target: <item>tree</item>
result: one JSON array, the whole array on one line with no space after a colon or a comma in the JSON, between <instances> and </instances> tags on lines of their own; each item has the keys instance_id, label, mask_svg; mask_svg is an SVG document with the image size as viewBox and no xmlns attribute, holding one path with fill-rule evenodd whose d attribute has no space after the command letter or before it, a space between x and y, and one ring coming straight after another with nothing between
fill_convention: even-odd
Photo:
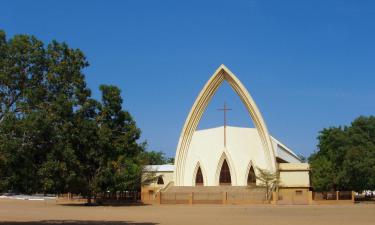
<instances>
[{"instance_id":1,"label":"tree","mask_svg":"<svg viewBox=\"0 0 375 225\"><path fill-rule=\"evenodd\" d=\"M53 42L45 48L43 43L32 36L24 35L17 35L7 42L5 38L5 32L0 32L2 53L0 57L0 103L1 107L0 114L0 139L3 144L0 150L2 155L8 155L3 182L12 190L28 193L40 191L43 185L46 191L62 191L64 184L60 182L53 182L44 176L52 176L52 170L60 169L65 170L63 155L61 149L66 143L65 136L69 134L70 119L75 107L79 107L79 103L84 101L82 93L88 96L84 81L84 77L81 71L87 64L84 55L78 50L71 49L64 43ZM54 181L62 176L55 176Z\"/></svg>"},{"instance_id":2,"label":"tree","mask_svg":"<svg viewBox=\"0 0 375 225\"><path fill-rule=\"evenodd\" d=\"M279 181L279 173L277 172L272 172L265 169L257 168L258 172L258 174L256 177L259 182L259 186L265 187L266 190L265 197L268 201L270 199L272 190L273 190L278 187Z\"/></svg>"},{"instance_id":3,"label":"tree","mask_svg":"<svg viewBox=\"0 0 375 225\"><path fill-rule=\"evenodd\" d=\"M317 191L321 191L334 190L336 183L334 180L335 176L332 164L332 162L325 157L318 157L315 159L310 158L310 165L312 169L311 178L314 190Z\"/></svg>"},{"instance_id":4,"label":"tree","mask_svg":"<svg viewBox=\"0 0 375 225\"><path fill-rule=\"evenodd\" d=\"M123 102L120 89L114 86L106 85L99 86L103 96L100 102L91 97L91 92L86 85L83 69L89 65L83 53L78 49L72 49L67 44L53 41L46 46L33 36L23 35L17 35L7 41L4 31L0 31L0 191L6 191L10 190L24 193L59 193L70 192L85 195L92 198L96 193L107 192L114 193L119 191L138 190L142 181L141 173L146 162L143 156L145 145L138 142L141 133L132 117L128 111L123 110Z\"/></svg>"},{"instance_id":5,"label":"tree","mask_svg":"<svg viewBox=\"0 0 375 225\"><path fill-rule=\"evenodd\" d=\"M312 168L311 175L312 186L316 190L321 191L352 190L359 191L375 189L375 116L363 117L363 116L354 120L350 126L340 127L332 127L321 131L318 138L319 142L318 146L318 150L309 157L309 162Z\"/></svg>"},{"instance_id":6,"label":"tree","mask_svg":"<svg viewBox=\"0 0 375 225\"><path fill-rule=\"evenodd\" d=\"M0 125L6 117L14 115L18 116L22 116L23 112L33 110L43 98L45 92L43 84L46 72L46 62L45 58L46 52L42 42L38 40L33 36L23 35L17 35L8 41L7 42L5 32L0 30Z\"/></svg>"},{"instance_id":7,"label":"tree","mask_svg":"<svg viewBox=\"0 0 375 225\"><path fill-rule=\"evenodd\" d=\"M80 148L85 149L84 154L79 154L81 161L89 162L82 165L81 175L87 188L83 193L90 198L97 193L116 193L117 191L138 190L141 184L141 177L143 165L141 154L144 152L143 145L136 143L140 136L140 131L136 126L136 124L129 112L122 110L122 100L120 91L116 86L101 85L100 89L102 93L102 100L97 107L93 106L91 111L94 119L91 125L88 123L86 127L90 127L88 131L83 133L81 131L81 136L77 135L80 139L88 140L85 145ZM82 145L82 140L76 140L77 144ZM77 132L82 130L78 128ZM94 133L91 134L89 130Z\"/></svg>"},{"instance_id":8,"label":"tree","mask_svg":"<svg viewBox=\"0 0 375 225\"><path fill-rule=\"evenodd\" d=\"M169 164L173 164L174 162L174 158L169 158L164 155L166 154L160 151L159 152L153 151L147 151L143 153L145 159L147 163L147 164L152 165L158 165Z\"/></svg>"}]
</instances>

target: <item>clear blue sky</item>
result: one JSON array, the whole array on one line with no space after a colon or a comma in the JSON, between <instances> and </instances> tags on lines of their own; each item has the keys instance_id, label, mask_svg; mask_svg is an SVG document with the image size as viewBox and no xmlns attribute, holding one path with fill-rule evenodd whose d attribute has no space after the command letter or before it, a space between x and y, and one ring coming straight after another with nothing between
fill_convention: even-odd
<instances>
[{"instance_id":1,"label":"clear blue sky","mask_svg":"<svg viewBox=\"0 0 375 225\"><path fill-rule=\"evenodd\" d=\"M349 124L357 116L375 114L375 1L328 1L266 1L185 1L159 0L137 1L1 1L0 29L4 29L9 37L21 33L32 34L47 43L53 39L67 42L71 47L80 48L86 55L91 65L85 72L89 86L95 98L99 98L98 85L103 84L113 84L121 87L124 100L124 107L132 113L143 133L142 138L148 141L150 150L160 150L173 157L182 127L190 108L203 85L220 64L224 64L232 70L247 87L260 108L271 134L298 153L307 156L315 150L317 133L325 127ZM222 114L216 110L225 100L232 109L228 116L230 125L249 126L251 122L238 98L227 85L221 88L210 105L199 127L204 128L222 125Z\"/></svg>"}]
</instances>

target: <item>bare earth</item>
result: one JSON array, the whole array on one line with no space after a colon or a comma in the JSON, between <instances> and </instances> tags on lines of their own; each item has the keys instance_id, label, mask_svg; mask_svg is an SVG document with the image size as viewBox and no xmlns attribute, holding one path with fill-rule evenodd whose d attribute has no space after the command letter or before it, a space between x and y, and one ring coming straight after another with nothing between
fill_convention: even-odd
<instances>
[{"instance_id":1,"label":"bare earth","mask_svg":"<svg viewBox=\"0 0 375 225\"><path fill-rule=\"evenodd\" d=\"M284 206L262 205L196 205L192 206L186 205L137 206L106 207L98 206L94 207L57 205L54 201L38 201L10 200L0 199L0 225L8 224L21 225L32 225L41 224L46 225L59 224L63 223L73 225L97 225L101 224L120 225L136 224L141 225L166 224L175 225L196 225L200 224L209 225L238 225L242 224L265 225L269 224L276 225L311 224L328 225L347 225L359 224L357 225L375 224L375 204L338 205L320 206Z\"/></svg>"}]
</instances>

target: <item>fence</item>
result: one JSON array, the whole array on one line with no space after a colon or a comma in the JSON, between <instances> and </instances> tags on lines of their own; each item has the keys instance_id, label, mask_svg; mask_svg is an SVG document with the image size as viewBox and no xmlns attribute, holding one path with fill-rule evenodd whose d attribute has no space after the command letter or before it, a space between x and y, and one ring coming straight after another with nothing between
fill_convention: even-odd
<instances>
[{"instance_id":1,"label":"fence","mask_svg":"<svg viewBox=\"0 0 375 225\"><path fill-rule=\"evenodd\" d=\"M141 193L137 191L123 191L125 192L109 193L96 193L91 199L93 202L101 204L118 204L135 203L139 202L139 201L141 197ZM81 195L78 195L70 193L65 193L67 194L59 194L57 200L58 203L65 203L63 204L72 203L86 203L88 202L88 198Z\"/></svg>"},{"instance_id":2,"label":"fence","mask_svg":"<svg viewBox=\"0 0 375 225\"><path fill-rule=\"evenodd\" d=\"M226 202L232 204L241 204L260 203L269 203L269 202L266 198L266 193L262 191L263 192L228 192L227 195Z\"/></svg>"},{"instance_id":3,"label":"fence","mask_svg":"<svg viewBox=\"0 0 375 225\"><path fill-rule=\"evenodd\" d=\"M229 192L165 192L159 194L159 198L160 204L235 204L258 203L264 203L269 202L265 198L265 194L263 193Z\"/></svg>"},{"instance_id":4,"label":"fence","mask_svg":"<svg viewBox=\"0 0 375 225\"><path fill-rule=\"evenodd\" d=\"M160 203L163 204L189 204L190 197L189 193L160 193Z\"/></svg>"},{"instance_id":5,"label":"fence","mask_svg":"<svg viewBox=\"0 0 375 225\"><path fill-rule=\"evenodd\" d=\"M143 201L143 203L177 204L247 204L270 203L270 201L266 200L264 191L241 192L243 191L219 192L210 191L208 192L160 192L148 202ZM280 190L278 194L274 191L272 204L350 204L354 203L354 192L349 191L321 192L302 191L289 190L291 191ZM97 203L114 205L121 204L138 203L141 197L141 193L136 191L125 191L127 192L105 193L96 194L92 200ZM88 199L80 195L74 195L69 193L58 195L57 202L66 204L73 203L86 203ZM142 197L142 200L147 200L146 198Z\"/></svg>"},{"instance_id":6,"label":"fence","mask_svg":"<svg viewBox=\"0 0 375 225\"><path fill-rule=\"evenodd\" d=\"M80 195L76 195L71 193L66 193L64 194L58 194L58 198L56 200L57 203L66 204L77 203L84 204L82 203L87 203L87 198L84 197Z\"/></svg>"},{"instance_id":7,"label":"fence","mask_svg":"<svg viewBox=\"0 0 375 225\"><path fill-rule=\"evenodd\" d=\"M312 192L312 199L315 203L320 204L337 204L354 203L354 192L350 191L332 191L330 192Z\"/></svg>"},{"instance_id":8,"label":"fence","mask_svg":"<svg viewBox=\"0 0 375 225\"><path fill-rule=\"evenodd\" d=\"M267 200L265 197L265 193L261 192L168 192L158 193L155 199L156 203L165 204L260 204L266 204L270 203L275 204L300 204L304 205L311 204L354 204L354 192L348 191L326 192L313 192L306 190L302 191L295 191L279 192L278 196L276 192L273 193L272 201Z\"/></svg>"}]
</instances>

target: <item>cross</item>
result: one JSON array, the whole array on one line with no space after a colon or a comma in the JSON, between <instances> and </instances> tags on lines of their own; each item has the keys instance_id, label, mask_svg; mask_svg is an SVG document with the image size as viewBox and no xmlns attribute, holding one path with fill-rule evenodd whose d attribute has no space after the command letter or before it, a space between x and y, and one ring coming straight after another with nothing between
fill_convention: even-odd
<instances>
[{"instance_id":1,"label":"cross","mask_svg":"<svg viewBox=\"0 0 375 225\"><path fill-rule=\"evenodd\" d=\"M225 112L224 113L224 147L226 147L226 132L227 116L227 111L231 110L233 109L227 108L227 106L225 102L224 104L224 108L220 108L217 110Z\"/></svg>"}]
</instances>

